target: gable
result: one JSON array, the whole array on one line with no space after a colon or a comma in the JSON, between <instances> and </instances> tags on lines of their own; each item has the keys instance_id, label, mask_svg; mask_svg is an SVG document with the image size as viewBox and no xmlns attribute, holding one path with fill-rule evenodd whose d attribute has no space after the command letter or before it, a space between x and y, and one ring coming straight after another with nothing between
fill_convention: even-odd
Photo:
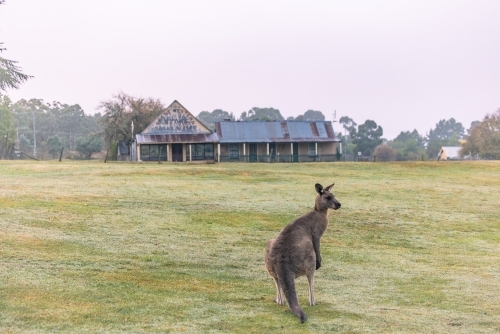
<instances>
[{"instance_id":1,"label":"gable","mask_svg":"<svg viewBox=\"0 0 500 334\"><path fill-rule=\"evenodd\" d=\"M165 111L161 114L149 125L140 134L192 134L213 133L208 128L199 121L185 108L178 102L174 101L171 105L167 107Z\"/></svg>"}]
</instances>

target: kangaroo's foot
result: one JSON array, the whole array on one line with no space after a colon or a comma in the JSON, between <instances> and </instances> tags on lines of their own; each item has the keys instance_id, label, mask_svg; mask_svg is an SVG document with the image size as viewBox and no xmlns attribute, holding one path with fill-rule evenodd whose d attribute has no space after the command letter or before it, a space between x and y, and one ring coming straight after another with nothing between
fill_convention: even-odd
<instances>
[{"instance_id":1,"label":"kangaroo's foot","mask_svg":"<svg viewBox=\"0 0 500 334\"><path fill-rule=\"evenodd\" d=\"M307 276L309 285L309 304L312 306L316 305L316 302L314 294L314 272L310 275Z\"/></svg>"},{"instance_id":2,"label":"kangaroo's foot","mask_svg":"<svg viewBox=\"0 0 500 334\"><path fill-rule=\"evenodd\" d=\"M277 291L276 297L274 300L277 304L282 305L284 305L284 301L283 300L281 288L279 283L278 279L274 278L276 289L276 293Z\"/></svg>"}]
</instances>

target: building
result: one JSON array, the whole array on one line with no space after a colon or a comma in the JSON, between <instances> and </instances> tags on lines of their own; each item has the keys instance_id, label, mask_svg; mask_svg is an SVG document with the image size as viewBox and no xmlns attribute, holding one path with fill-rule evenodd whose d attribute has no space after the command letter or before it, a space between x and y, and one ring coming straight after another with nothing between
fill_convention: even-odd
<instances>
[{"instance_id":1,"label":"building","mask_svg":"<svg viewBox=\"0 0 500 334\"><path fill-rule=\"evenodd\" d=\"M229 161L254 162L295 162L318 161L337 161L341 159L341 141L335 137L331 121L224 121L215 123L215 132L213 132L195 117L176 100L168 108L140 133L136 135L135 144L132 150L132 160L143 161L171 161L175 162L196 161L224 162Z\"/></svg>"},{"instance_id":2,"label":"building","mask_svg":"<svg viewBox=\"0 0 500 334\"><path fill-rule=\"evenodd\" d=\"M215 127L219 140L218 149L219 155L217 160L221 162L232 161L255 162L300 162L323 161L335 161L340 160L341 154L340 140L335 138L332 123L328 121L252 121L248 122L232 121L215 122Z\"/></svg>"},{"instance_id":3,"label":"building","mask_svg":"<svg viewBox=\"0 0 500 334\"><path fill-rule=\"evenodd\" d=\"M440 151L438 155L438 160L456 160L461 159L460 152L460 150L463 148L459 146L455 147L447 147L443 146Z\"/></svg>"},{"instance_id":4,"label":"building","mask_svg":"<svg viewBox=\"0 0 500 334\"><path fill-rule=\"evenodd\" d=\"M136 134L137 156L137 161L172 161L176 162L189 161L214 161L215 157L214 150L219 137L198 120L185 108L179 102L174 101L170 106L139 134Z\"/></svg>"}]
</instances>

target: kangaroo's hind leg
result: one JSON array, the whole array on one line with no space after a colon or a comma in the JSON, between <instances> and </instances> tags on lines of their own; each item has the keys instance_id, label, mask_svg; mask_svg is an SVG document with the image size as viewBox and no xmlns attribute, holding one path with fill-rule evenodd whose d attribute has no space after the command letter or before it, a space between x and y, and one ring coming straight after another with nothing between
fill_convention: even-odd
<instances>
[{"instance_id":1,"label":"kangaroo's hind leg","mask_svg":"<svg viewBox=\"0 0 500 334\"><path fill-rule=\"evenodd\" d=\"M284 305L281 289L278 279L273 277L275 282L277 293L276 298L274 300L277 304L282 305Z\"/></svg>"},{"instance_id":2,"label":"kangaroo's hind leg","mask_svg":"<svg viewBox=\"0 0 500 334\"><path fill-rule=\"evenodd\" d=\"M309 286L309 303L312 307L313 306L316 304L314 293L314 270L311 270L311 271L307 273L307 278Z\"/></svg>"}]
</instances>

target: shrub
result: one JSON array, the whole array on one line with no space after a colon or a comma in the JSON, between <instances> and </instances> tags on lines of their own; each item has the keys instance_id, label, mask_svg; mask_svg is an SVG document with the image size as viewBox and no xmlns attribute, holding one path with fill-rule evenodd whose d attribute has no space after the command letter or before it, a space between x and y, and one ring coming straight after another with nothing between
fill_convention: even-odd
<instances>
[{"instance_id":1,"label":"shrub","mask_svg":"<svg viewBox=\"0 0 500 334\"><path fill-rule=\"evenodd\" d=\"M394 161L396 157L396 153L394 149L393 149L387 145L383 144L381 144L376 147L374 151L374 156L376 161Z\"/></svg>"}]
</instances>

